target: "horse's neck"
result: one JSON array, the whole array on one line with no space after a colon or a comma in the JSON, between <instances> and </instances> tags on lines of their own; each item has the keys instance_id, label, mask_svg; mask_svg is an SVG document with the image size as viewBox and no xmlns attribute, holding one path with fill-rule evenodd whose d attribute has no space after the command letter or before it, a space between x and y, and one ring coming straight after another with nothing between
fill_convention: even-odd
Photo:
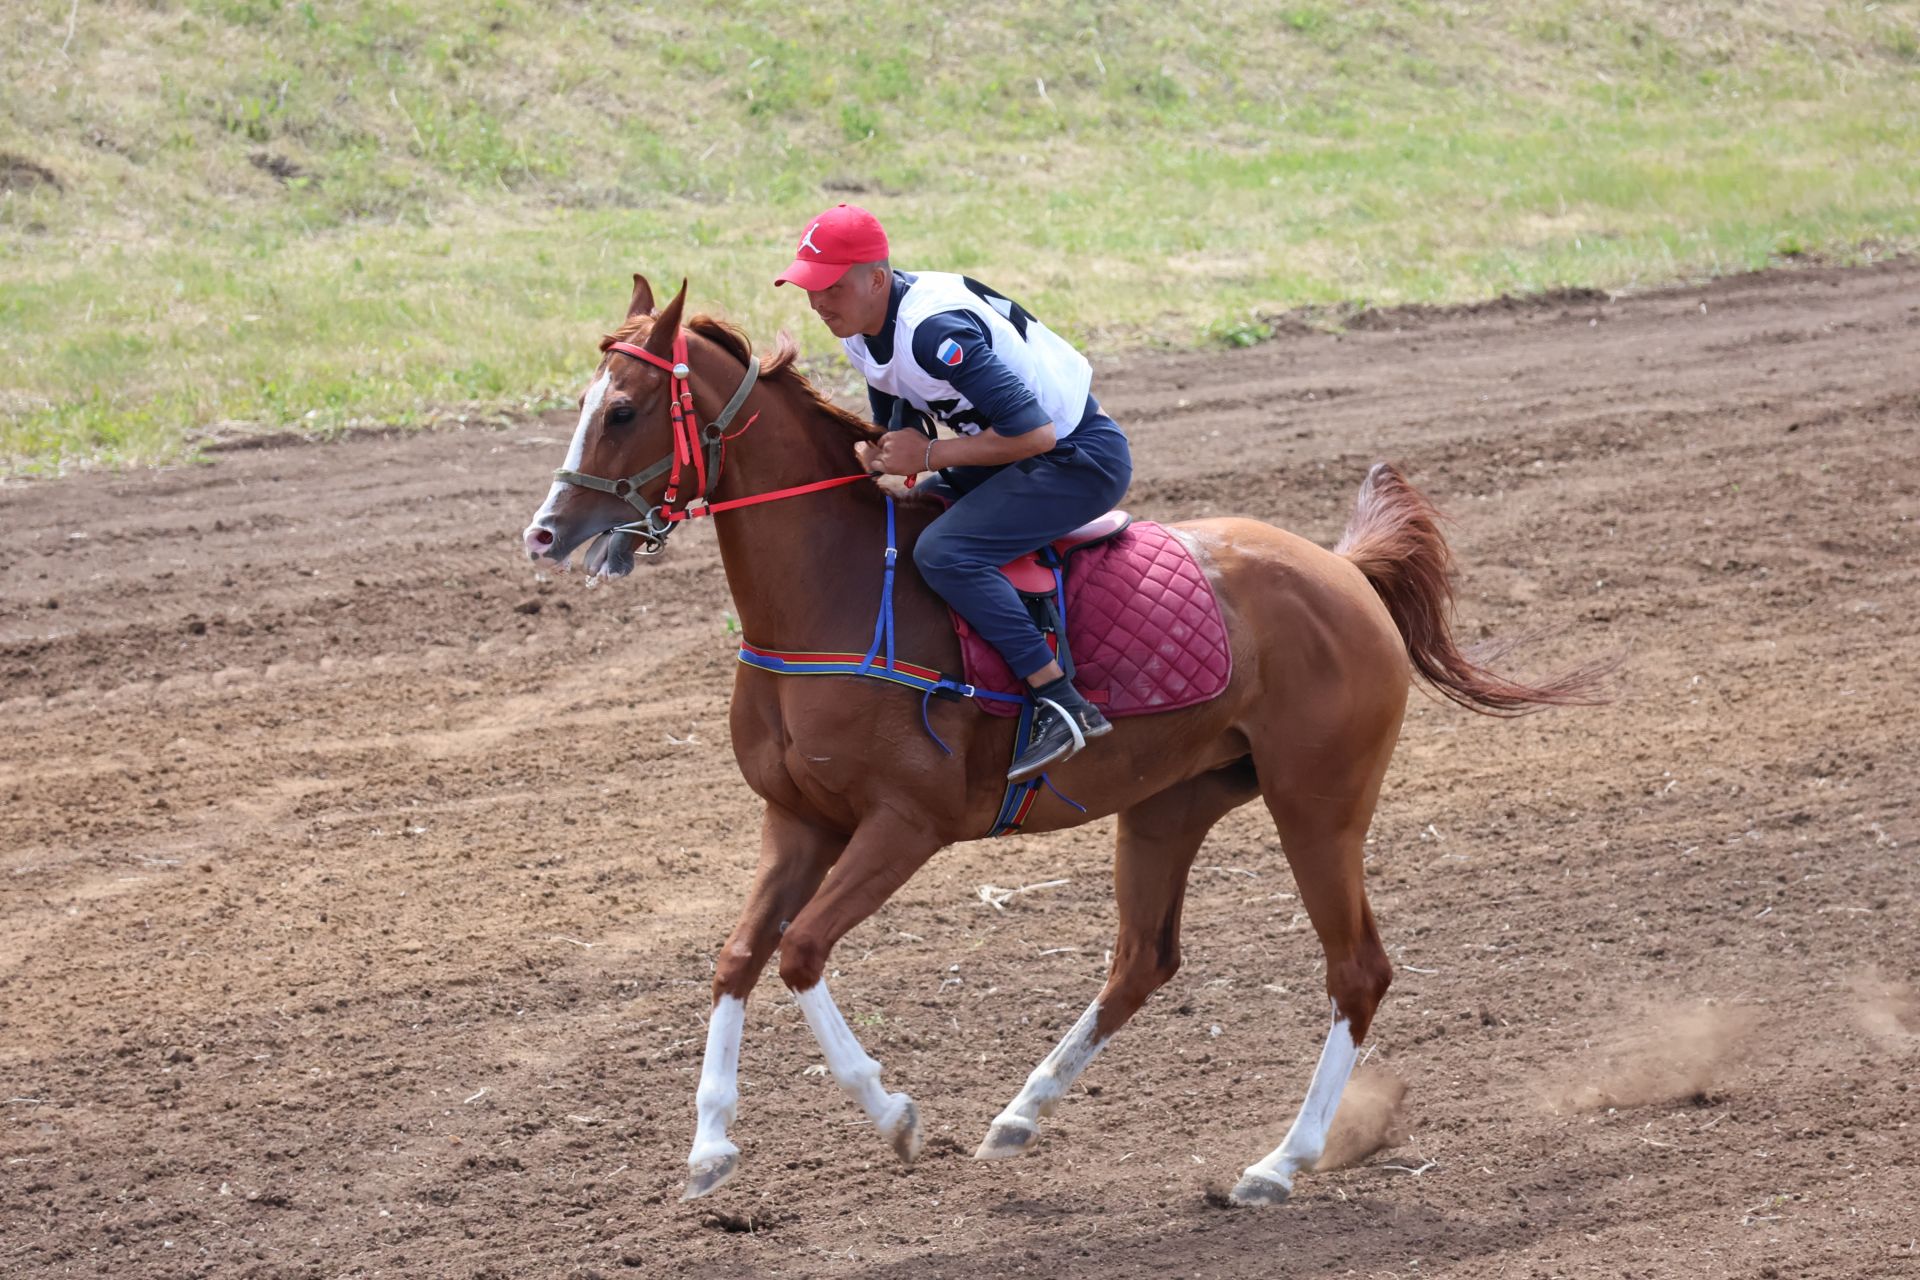
<instances>
[{"instance_id":1,"label":"horse's neck","mask_svg":"<svg viewBox=\"0 0 1920 1280\"><path fill-rule=\"evenodd\" d=\"M787 651L832 652L864 650L874 626L884 562L886 519L883 499L869 481L728 511L715 517L716 534L743 636L757 645ZM718 497L726 499L757 495L859 472L846 426L827 418L791 386L767 387L761 420L730 446ZM927 611L903 550L895 589L904 631ZM898 528L905 547L914 518L907 515Z\"/></svg>"}]
</instances>

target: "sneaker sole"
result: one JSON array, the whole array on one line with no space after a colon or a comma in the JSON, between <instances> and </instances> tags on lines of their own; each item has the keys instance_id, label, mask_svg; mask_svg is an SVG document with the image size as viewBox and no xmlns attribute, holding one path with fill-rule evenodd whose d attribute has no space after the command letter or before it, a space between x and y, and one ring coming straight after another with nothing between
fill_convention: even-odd
<instances>
[{"instance_id":1,"label":"sneaker sole","mask_svg":"<svg viewBox=\"0 0 1920 1280\"><path fill-rule=\"evenodd\" d=\"M1051 756L1026 770L1018 773L1010 770L1007 779L1008 783L1015 784L1032 780L1053 765L1071 758L1079 752L1069 744ZM1088 741L1105 736L1111 732L1113 727L1110 721L1099 728L1092 730L1083 730L1083 739Z\"/></svg>"},{"instance_id":2,"label":"sneaker sole","mask_svg":"<svg viewBox=\"0 0 1920 1280\"><path fill-rule=\"evenodd\" d=\"M1070 742L1059 750L1023 770L1010 770L1007 776L1007 783L1014 784L1030 781L1046 771L1051 766L1070 758L1076 753Z\"/></svg>"}]
</instances>

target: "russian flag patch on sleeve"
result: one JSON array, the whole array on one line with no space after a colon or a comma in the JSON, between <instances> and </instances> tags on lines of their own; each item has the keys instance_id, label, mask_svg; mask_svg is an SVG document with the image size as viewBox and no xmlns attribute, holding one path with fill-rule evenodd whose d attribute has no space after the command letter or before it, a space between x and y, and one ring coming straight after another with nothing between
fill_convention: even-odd
<instances>
[{"instance_id":1,"label":"russian flag patch on sleeve","mask_svg":"<svg viewBox=\"0 0 1920 1280\"><path fill-rule=\"evenodd\" d=\"M950 367L958 367L964 360L964 348L955 340L950 338L943 341L937 349L936 357L941 364Z\"/></svg>"}]
</instances>

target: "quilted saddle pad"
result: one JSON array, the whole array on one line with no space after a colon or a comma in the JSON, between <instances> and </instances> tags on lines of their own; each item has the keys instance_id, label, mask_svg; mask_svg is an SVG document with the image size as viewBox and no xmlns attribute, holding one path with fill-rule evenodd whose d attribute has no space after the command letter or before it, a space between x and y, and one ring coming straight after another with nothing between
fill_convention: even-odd
<instances>
[{"instance_id":1,"label":"quilted saddle pad","mask_svg":"<svg viewBox=\"0 0 1920 1280\"><path fill-rule=\"evenodd\" d=\"M1076 686L1111 718L1178 710L1215 698L1225 689L1233 668L1225 623L1210 583L1187 547L1162 524L1137 521L1112 541L1071 553L1067 561L1065 615ZM1025 692L1002 658L957 613L952 615L961 641L965 680L978 688L1006 694ZM1018 715L1019 704L977 698L975 703L993 715Z\"/></svg>"}]
</instances>

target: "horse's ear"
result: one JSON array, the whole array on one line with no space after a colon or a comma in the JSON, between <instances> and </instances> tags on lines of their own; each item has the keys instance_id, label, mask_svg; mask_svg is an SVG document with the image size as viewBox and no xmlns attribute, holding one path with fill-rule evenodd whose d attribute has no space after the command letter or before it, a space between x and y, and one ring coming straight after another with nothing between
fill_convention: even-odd
<instances>
[{"instance_id":1,"label":"horse's ear","mask_svg":"<svg viewBox=\"0 0 1920 1280\"><path fill-rule=\"evenodd\" d=\"M678 294L658 313L644 348L658 357L666 358L671 350L674 338L679 329L685 302L687 283L683 278Z\"/></svg>"},{"instance_id":2,"label":"horse's ear","mask_svg":"<svg viewBox=\"0 0 1920 1280\"><path fill-rule=\"evenodd\" d=\"M628 312L628 319L650 314L654 311L654 298L650 284L644 275L636 272L633 277L634 289Z\"/></svg>"}]
</instances>

